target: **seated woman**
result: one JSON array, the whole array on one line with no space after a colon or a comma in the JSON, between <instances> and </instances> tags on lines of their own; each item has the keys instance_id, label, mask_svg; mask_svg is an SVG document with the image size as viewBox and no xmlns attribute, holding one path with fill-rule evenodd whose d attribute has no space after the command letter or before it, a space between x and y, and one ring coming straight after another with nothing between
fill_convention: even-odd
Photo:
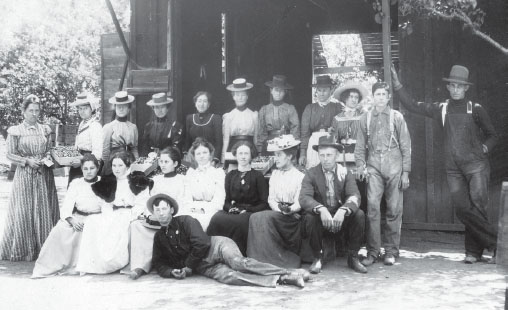
<instances>
[{"instance_id":1,"label":"seated woman","mask_svg":"<svg viewBox=\"0 0 508 310\"><path fill-rule=\"evenodd\" d=\"M275 162L278 169L273 171L270 181L268 202L272 211L259 212L250 217L248 239L247 256L260 261L287 268L298 268L301 264L299 253L301 244L300 221L300 213L299 195L304 174L293 166L293 160L296 156L299 142L289 135L270 140L268 144L268 151L275 152Z\"/></svg>"},{"instance_id":2,"label":"seated woman","mask_svg":"<svg viewBox=\"0 0 508 310\"><path fill-rule=\"evenodd\" d=\"M157 217L152 214L148 209L145 209L143 216L130 224L130 240L131 244L130 251L130 265L123 269L128 272L131 279L135 280L144 274L150 272L152 261L153 240L156 232L160 227ZM189 202L190 198L185 196L184 176L176 173L176 169L181 165L181 152L175 147L167 147L160 152L158 163L163 175L158 175L153 178L153 187L150 191L150 195L165 194L174 198L180 206L184 206Z\"/></svg>"},{"instance_id":3,"label":"seated woman","mask_svg":"<svg viewBox=\"0 0 508 310\"><path fill-rule=\"evenodd\" d=\"M222 210L214 215L207 230L207 234L211 236L223 236L228 237L235 241L242 253L245 255L247 244L247 237L249 226L249 217L254 213L268 209L268 185L262 173L251 168L251 161L256 155L256 150L253 144L248 141L239 141L233 147L233 153L237 160L238 164L238 170L233 170L227 174L225 183L226 195L226 201Z\"/></svg>"},{"instance_id":4,"label":"seated woman","mask_svg":"<svg viewBox=\"0 0 508 310\"><path fill-rule=\"evenodd\" d=\"M184 215L189 215L197 219L205 230L206 229L212 217L217 211L221 210L224 204L225 196L224 183L225 175L222 169L213 167L211 164L214 154L215 148L205 138L197 138L193 143L190 152L198 168L190 168L185 177L185 189L186 195L189 195L189 202L183 206L181 213Z\"/></svg>"},{"instance_id":5,"label":"seated woman","mask_svg":"<svg viewBox=\"0 0 508 310\"><path fill-rule=\"evenodd\" d=\"M80 243L85 225L90 218L98 216L101 212L101 199L94 194L91 187L98 179L97 175L99 167L99 163L95 156L91 154L85 154L81 160L80 166L83 173L83 177L75 179L71 182L66 193L62 209L60 213L61 219L52 230L45 242L42 248L33 270L32 278L46 277L59 274L77 274L76 266L80 258L80 253L87 251L86 247L80 246Z\"/></svg>"},{"instance_id":6,"label":"seated woman","mask_svg":"<svg viewBox=\"0 0 508 310\"><path fill-rule=\"evenodd\" d=\"M102 212L101 216L90 218L87 222L81 242L81 246L88 250L80 252L80 257L76 269L81 273L90 273L101 274L110 273L121 269L129 263L129 228L131 221L135 219L144 211L146 202L149 197L149 188L154 184L141 172L128 173L131 162L128 152L120 151L112 155L110 163L113 172L113 176L104 177L99 181L92 185L93 192L103 200Z\"/></svg>"}]
</instances>

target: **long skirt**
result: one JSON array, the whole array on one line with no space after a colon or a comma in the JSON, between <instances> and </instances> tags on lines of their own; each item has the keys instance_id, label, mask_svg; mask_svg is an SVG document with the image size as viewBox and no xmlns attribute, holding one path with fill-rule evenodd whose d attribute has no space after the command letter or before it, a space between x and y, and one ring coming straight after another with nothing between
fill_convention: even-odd
<instances>
[{"instance_id":1,"label":"long skirt","mask_svg":"<svg viewBox=\"0 0 508 310\"><path fill-rule=\"evenodd\" d=\"M316 151L312 148L314 145L318 145L320 137L325 136L329 133L325 132L313 132L310 138L309 139L306 157L306 169L309 169L319 164L320 163L319 158L318 152Z\"/></svg>"},{"instance_id":2,"label":"long skirt","mask_svg":"<svg viewBox=\"0 0 508 310\"><path fill-rule=\"evenodd\" d=\"M81 243L82 247L86 248L86 251L81 251L79 260L76 269L81 273L108 274L120 270L128 264L129 260L129 228L131 221L131 210L122 208L114 211L105 212L98 216L89 219L84 227Z\"/></svg>"},{"instance_id":3,"label":"long skirt","mask_svg":"<svg viewBox=\"0 0 508 310\"><path fill-rule=\"evenodd\" d=\"M260 212L253 214L250 218L247 247L247 256L263 262L286 268L298 268L301 266L300 251L302 241L301 226L301 221L293 216L283 215L282 213L269 210Z\"/></svg>"},{"instance_id":4,"label":"long skirt","mask_svg":"<svg viewBox=\"0 0 508 310\"><path fill-rule=\"evenodd\" d=\"M81 250L85 252L88 250L80 245L83 232L76 232L73 228L66 220L60 220L51 232L42 248L33 270L32 278L46 277L55 275L74 274L79 274L76 270L76 266L79 260ZM86 223L88 218L100 216L97 214L85 216L74 214L73 217L77 220Z\"/></svg>"},{"instance_id":5,"label":"long skirt","mask_svg":"<svg viewBox=\"0 0 508 310\"><path fill-rule=\"evenodd\" d=\"M228 237L234 241L244 256L246 254L247 246L247 241L249 226L249 219L252 213L248 212L240 214L231 214L224 211L218 211L212 218L208 227L206 231L209 236L221 236Z\"/></svg>"},{"instance_id":6,"label":"long skirt","mask_svg":"<svg viewBox=\"0 0 508 310\"><path fill-rule=\"evenodd\" d=\"M148 228L141 224L146 220L136 220L131 223L130 228L130 262L122 271L122 273L127 273L136 269L141 269L147 273L150 272L152 264L153 248L154 236L158 229Z\"/></svg>"},{"instance_id":7,"label":"long skirt","mask_svg":"<svg viewBox=\"0 0 508 310\"><path fill-rule=\"evenodd\" d=\"M13 182L8 205L8 210L3 239L0 245L0 257L2 260L21 261L32 261L36 259L47 237L58 221L60 216L57 193L54 180L53 171L47 167L43 167L38 170L33 169L28 166L24 167L18 166L16 170Z\"/></svg>"}]
</instances>

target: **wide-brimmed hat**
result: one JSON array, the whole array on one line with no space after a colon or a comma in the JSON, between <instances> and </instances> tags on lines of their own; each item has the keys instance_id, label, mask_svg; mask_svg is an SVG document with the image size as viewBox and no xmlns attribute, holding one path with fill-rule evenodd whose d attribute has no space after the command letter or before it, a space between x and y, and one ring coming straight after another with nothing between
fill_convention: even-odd
<instances>
[{"instance_id":1,"label":"wide-brimmed hat","mask_svg":"<svg viewBox=\"0 0 508 310\"><path fill-rule=\"evenodd\" d=\"M143 226L150 229L156 229L156 230L161 228L162 227L158 221L152 220L148 218L141 220L142 227Z\"/></svg>"},{"instance_id":2,"label":"wide-brimmed hat","mask_svg":"<svg viewBox=\"0 0 508 310\"><path fill-rule=\"evenodd\" d=\"M75 107L89 104L93 112L94 111L95 111L97 107L97 103L98 103L96 99L89 95L85 92L78 94L75 101L68 105L71 107Z\"/></svg>"},{"instance_id":3,"label":"wide-brimmed hat","mask_svg":"<svg viewBox=\"0 0 508 310\"><path fill-rule=\"evenodd\" d=\"M155 195L154 195L149 198L146 204L148 210L153 214L153 202L158 198L162 198L168 200L170 203L170 207L174 208L174 211L173 216L177 214L179 209L178 203L177 203L175 199L166 194L160 193Z\"/></svg>"},{"instance_id":4,"label":"wide-brimmed hat","mask_svg":"<svg viewBox=\"0 0 508 310\"><path fill-rule=\"evenodd\" d=\"M153 95L152 94L152 99L147 102L147 106L156 106L165 105L173 102L173 99L168 97L166 93L157 93Z\"/></svg>"},{"instance_id":5,"label":"wide-brimmed hat","mask_svg":"<svg viewBox=\"0 0 508 310\"><path fill-rule=\"evenodd\" d=\"M353 89L358 91L361 95L361 99L364 99L369 96L369 93L367 89L361 84L357 82L355 82L349 81L351 82L346 82L345 84L334 91L333 96L335 98L340 101L340 96L341 96L343 92Z\"/></svg>"},{"instance_id":6,"label":"wide-brimmed hat","mask_svg":"<svg viewBox=\"0 0 508 310\"><path fill-rule=\"evenodd\" d=\"M295 139L293 135L289 134L290 135L284 135L276 137L272 139L267 142L267 151L270 152L280 151L288 149L295 147L301 143L301 141Z\"/></svg>"},{"instance_id":7,"label":"wide-brimmed hat","mask_svg":"<svg viewBox=\"0 0 508 310\"><path fill-rule=\"evenodd\" d=\"M318 151L319 147L323 147L324 146L329 147L333 147L340 151L343 151L344 147L344 146L340 144L335 141L335 137L333 135L327 134L329 135L322 136L319 138L318 145L315 145L311 147L316 151Z\"/></svg>"},{"instance_id":8,"label":"wide-brimmed hat","mask_svg":"<svg viewBox=\"0 0 508 310\"><path fill-rule=\"evenodd\" d=\"M246 81L246 79L242 78L238 78L234 80L233 80L232 84L229 85L225 88L228 90L233 92L236 91L242 91L251 89L253 86L253 84Z\"/></svg>"},{"instance_id":9,"label":"wide-brimmed hat","mask_svg":"<svg viewBox=\"0 0 508 310\"><path fill-rule=\"evenodd\" d=\"M316 79L316 83L311 85L314 87L331 87L335 85L334 81L331 79L329 75L324 75L320 76L317 76Z\"/></svg>"},{"instance_id":10,"label":"wide-brimmed hat","mask_svg":"<svg viewBox=\"0 0 508 310\"><path fill-rule=\"evenodd\" d=\"M443 78L443 81L461 84L469 85L473 85L474 84L469 81L469 71L466 67L458 65L454 65L451 69L450 73L448 78Z\"/></svg>"},{"instance_id":11,"label":"wide-brimmed hat","mask_svg":"<svg viewBox=\"0 0 508 310\"><path fill-rule=\"evenodd\" d=\"M112 104L126 104L130 103L134 101L134 96L130 95L125 91L118 91L120 92L116 92L114 96L109 99L109 103Z\"/></svg>"},{"instance_id":12,"label":"wide-brimmed hat","mask_svg":"<svg viewBox=\"0 0 508 310\"><path fill-rule=\"evenodd\" d=\"M278 88L287 89L293 89L293 86L288 83L287 84L287 80L286 76L282 75L274 75L272 79L272 81L265 82L265 85L271 88L278 87Z\"/></svg>"}]
</instances>

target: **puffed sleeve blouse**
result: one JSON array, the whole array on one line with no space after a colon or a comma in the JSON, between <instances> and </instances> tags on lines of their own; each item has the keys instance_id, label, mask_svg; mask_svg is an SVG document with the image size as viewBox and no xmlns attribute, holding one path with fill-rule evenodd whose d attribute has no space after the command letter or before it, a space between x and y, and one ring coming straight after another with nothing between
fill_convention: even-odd
<instances>
[{"instance_id":1,"label":"puffed sleeve blouse","mask_svg":"<svg viewBox=\"0 0 508 310\"><path fill-rule=\"evenodd\" d=\"M270 208L274 211L281 212L278 206L279 202L291 204L291 210L297 212L301 210L301 207L299 203L299 198L302 181L305 175L293 166L292 168L286 171L278 170L274 170L270 179L269 186L269 194L268 201Z\"/></svg>"},{"instance_id":2,"label":"puffed sleeve blouse","mask_svg":"<svg viewBox=\"0 0 508 310\"><path fill-rule=\"evenodd\" d=\"M95 182L89 182L83 178L79 178L73 180L70 184L64 199L63 205L60 212L61 218L63 220L67 219L68 217L72 217L73 212L75 208L82 212L91 213L95 213L101 211L101 205L103 200L98 197L92 190L91 185ZM98 176L98 181L100 178Z\"/></svg>"},{"instance_id":3,"label":"puffed sleeve blouse","mask_svg":"<svg viewBox=\"0 0 508 310\"><path fill-rule=\"evenodd\" d=\"M207 165L206 167L190 168L185 177L185 190L192 199L185 207L187 209L193 208L202 209L207 213L214 213L217 211L222 210L225 198L225 191L224 186L225 174L222 169L212 167L211 165Z\"/></svg>"}]
</instances>

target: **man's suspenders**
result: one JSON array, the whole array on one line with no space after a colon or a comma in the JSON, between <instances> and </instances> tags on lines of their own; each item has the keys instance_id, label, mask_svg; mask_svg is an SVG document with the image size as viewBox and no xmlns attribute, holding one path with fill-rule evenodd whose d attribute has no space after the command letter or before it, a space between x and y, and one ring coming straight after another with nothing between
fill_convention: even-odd
<instances>
[{"instance_id":1,"label":"man's suspenders","mask_svg":"<svg viewBox=\"0 0 508 310\"><path fill-rule=\"evenodd\" d=\"M391 150L391 147L392 139L396 144L397 149L399 147L399 143L397 139L395 138L394 134L395 130L394 123L394 119L395 111L392 109L390 109L389 120L390 131L390 135L389 150ZM370 137L370 124L372 115L370 110L367 113L367 146L369 145Z\"/></svg>"}]
</instances>

